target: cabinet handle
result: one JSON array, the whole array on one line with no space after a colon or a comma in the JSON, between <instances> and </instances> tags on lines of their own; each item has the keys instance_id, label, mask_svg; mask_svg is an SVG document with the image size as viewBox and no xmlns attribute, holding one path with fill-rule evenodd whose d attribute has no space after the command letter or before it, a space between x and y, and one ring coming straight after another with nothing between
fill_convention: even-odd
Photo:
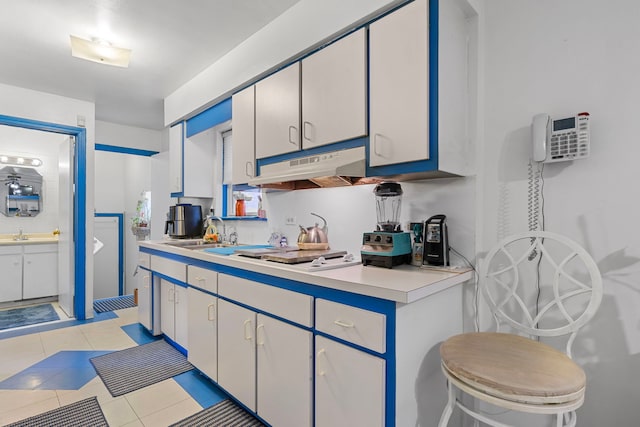
<instances>
[{"instance_id":1,"label":"cabinet handle","mask_svg":"<svg viewBox=\"0 0 640 427\"><path fill-rule=\"evenodd\" d=\"M378 136L380 136L381 138L382 135L378 133L376 133L374 134L373 147L373 151L375 155L382 157L382 155L378 150Z\"/></svg>"},{"instance_id":2,"label":"cabinet handle","mask_svg":"<svg viewBox=\"0 0 640 427\"><path fill-rule=\"evenodd\" d=\"M196 278L195 276L195 280L198 282L202 282L205 281L205 278L197 276Z\"/></svg>"},{"instance_id":3,"label":"cabinet handle","mask_svg":"<svg viewBox=\"0 0 640 427\"><path fill-rule=\"evenodd\" d=\"M252 339L251 332L251 321L250 319L246 319L244 323L244 339L246 340L250 340Z\"/></svg>"},{"instance_id":4,"label":"cabinet handle","mask_svg":"<svg viewBox=\"0 0 640 427\"><path fill-rule=\"evenodd\" d=\"M306 121L304 121L303 124L303 137L305 140L312 141L312 139L308 136L307 131L307 127L308 127L312 128L312 124L310 122Z\"/></svg>"},{"instance_id":5,"label":"cabinet handle","mask_svg":"<svg viewBox=\"0 0 640 427\"><path fill-rule=\"evenodd\" d=\"M264 345L264 324L259 324L256 328L256 344L262 346ZM260 339L260 336L259 331L262 330L262 339Z\"/></svg>"},{"instance_id":6,"label":"cabinet handle","mask_svg":"<svg viewBox=\"0 0 640 427\"><path fill-rule=\"evenodd\" d=\"M247 176L253 178L254 176L253 166L252 162L247 161L245 167L245 172Z\"/></svg>"},{"instance_id":7,"label":"cabinet handle","mask_svg":"<svg viewBox=\"0 0 640 427\"><path fill-rule=\"evenodd\" d=\"M179 302L179 293L174 291L174 298L175 304L178 304Z\"/></svg>"},{"instance_id":8,"label":"cabinet handle","mask_svg":"<svg viewBox=\"0 0 640 427\"><path fill-rule=\"evenodd\" d=\"M175 290L173 289L169 289L168 300L168 301L173 302L175 302Z\"/></svg>"},{"instance_id":9,"label":"cabinet handle","mask_svg":"<svg viewBox=\"0 0 640 427\"><path fill-rule=\"evenodd\" d=\"M297 134L298 130L295 126L289 126L289 142L297 146L298 142L297 143L297 138L293 138L292 140L292 130L295 131L294 136Z\"/></svg>"},{"instance_id":10,"label":"cabinet handle","mask_svg":"<svg viewBox=\"0 0 640 427\"><path fill-rule=\"evenodd\" d=\"M325 376L325 372L326 373L324 369L322 369L320 360L321 356L327 357L325 355L326 351L323 347L323 349L319 350L317 354L316 359L317 375L320 376Z\"/></svg>"},{"instance_id":11,"label":"cabinet handle","mask_svg":"<svg viewBox=\"0 0 640 427\"><path fill-rule=\"evenodd\" d=\"M342 327L347 328L354 328L354 323L350 322L345 322L338 319L339 320L335 320L334 323L335 324Z\"/></svg>"},{"instance_id":12,"label":"cabinet handle","mask_svg":"<svg viewBox=\"0 0 640 427\"><path fill-rule=\"evenodd\" d=\"M215 319L215 315L214 304L212 303L213 304L209 304L207 308L208 313L207 311L208 320L210 321L214 321Z\"/></svg>"}]
</instances>

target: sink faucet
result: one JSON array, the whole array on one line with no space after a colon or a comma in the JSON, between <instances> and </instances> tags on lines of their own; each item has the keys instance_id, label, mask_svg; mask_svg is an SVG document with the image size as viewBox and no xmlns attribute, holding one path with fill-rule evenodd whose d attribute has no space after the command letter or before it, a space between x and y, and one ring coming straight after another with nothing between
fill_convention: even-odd
<instances>
[{"instance_id":1,"label":"sink faucet","mask_svg":"<svg viewBox=\"0 0 640 427\"><path fill-rule=\"evenodd\" d=\"M23 229L21 228L19 228L19 230L18 234L14 236L14 240L19 241L26 240L28 239L27 235L23 234Z\"/></svg>"},{"instance_id":2,"label":"sink faucet","mask_svg":"<svg viewBox=\"0 0 640 427\"><path fill-rule=\"evenodd\" d=\"M210 217L211 220L216 220L220 222L222 226L221 240L223 242L225 242L227 238L226 233L226 227L221 217L212 215Z\"/></svg>"}]
</instances>

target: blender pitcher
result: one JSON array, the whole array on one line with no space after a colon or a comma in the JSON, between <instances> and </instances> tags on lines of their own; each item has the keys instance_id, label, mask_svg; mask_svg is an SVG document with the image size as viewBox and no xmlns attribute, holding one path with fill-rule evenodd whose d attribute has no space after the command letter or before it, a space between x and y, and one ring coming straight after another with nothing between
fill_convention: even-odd
<instances>
[{"instance_id":1,"label":"blender pitcher","mask_svg":"<svg viewBox=\"0 0 640 427\"><path fill-rule=\"evenodd\" d=\"M376 201L377 227L377 231L394 232L401 232L400 221L401 202L403 191L399 183L393 182L382 182L375 187L373 191L375 195Z\"/></svg>"}]
</instances>

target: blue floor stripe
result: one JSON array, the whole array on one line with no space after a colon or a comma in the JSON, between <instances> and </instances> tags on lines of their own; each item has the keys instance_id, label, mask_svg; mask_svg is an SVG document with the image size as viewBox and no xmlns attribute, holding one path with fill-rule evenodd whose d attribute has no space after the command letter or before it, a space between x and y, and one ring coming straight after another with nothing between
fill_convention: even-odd
<instances>
[{"instance_id":1,"label":"blue floor stripe","mask_svg":"<svg viewBox=\"0 0 640 427\"><path fill-rule=\"evenodd\" d=\"M125 325L121 327L125 333L137 343L137 344L141 345L149 343L163 338L160 336L154 336L149 333L140 323L134 323L136 324Z\"/></svg>"},{"instance_id":2,"label":"blue floor stripe","mask_svg":"<svg viewBox=\"0 0 640 427\"><path fill-rule=\"evenodd\" d=\"M207 408L221 401L229 398L230 397L207 378L196 370L191 370L191 371L178 375L173 378L186 392L204 408Z\"/></svg>"}]
</instances>

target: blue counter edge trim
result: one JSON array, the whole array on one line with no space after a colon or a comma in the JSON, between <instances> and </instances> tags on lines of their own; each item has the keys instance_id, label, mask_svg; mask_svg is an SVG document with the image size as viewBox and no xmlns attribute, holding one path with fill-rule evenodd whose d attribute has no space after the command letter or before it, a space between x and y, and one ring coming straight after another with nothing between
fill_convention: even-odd
<instances>
[{"instance_id":1,"label":"blue counter edge trim","mask_svg":"<svg viewBox=\"0 0 640 427\"><path fill-rule=\"evenodd\" d=\"M0 115L0 125L5 125L41 131L67 135L75 137L74 166L74 178L75 188L73 228L74 232L74 289L73 308L75 317L79 320L86 319L86 256L86 183L87 141L85 128L64 125L4 115Z\"/></svg>"},{"instance_id":2,"label":"blue counter edge trim","mask_svg":"<svg viewBox=\"0 0 640 427\"><path fill-rule=\"evenodd\" d=\"M157 151L145 150L126 147L116 146L95 143L95 151L102 151L118 153L135 155L142 156L150 156L160 153Z\"/></svg>"},{"instance_id":3,"label":"blue counter edge trim","mask_svg":"<svg viewBox=\"0 0 640 427\"><path fill-rule=\"evenodd\" d=\"M124 295L124 213L99 213L97 212L93 214L96 217L113 217L117 218L119 222L118 231L118 295L120 296Z\"/></svg>"}]
</instances>

